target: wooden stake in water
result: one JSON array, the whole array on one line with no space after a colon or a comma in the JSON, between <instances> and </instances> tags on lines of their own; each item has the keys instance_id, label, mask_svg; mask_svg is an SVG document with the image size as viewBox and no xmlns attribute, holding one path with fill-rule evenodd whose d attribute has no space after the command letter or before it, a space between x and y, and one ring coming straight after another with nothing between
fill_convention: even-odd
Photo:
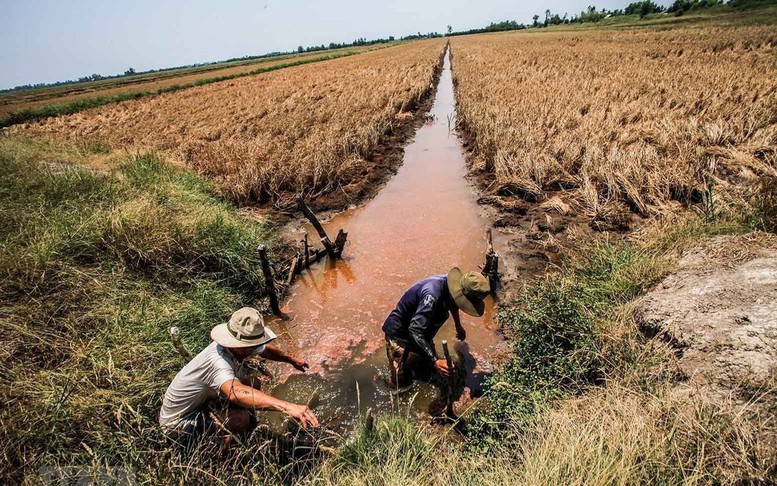
<instances>
[{"instance_id":1,"label":"wooden stake in water","mask_svg":"<svg viewBox=\"0 0 777 486\"><path fill-rule=\"evenodd\" d=\"M335 259L337 258L335 249L331 241L328 237L323 227L316 216L305 203L302 196L298 194L297 199L298 206L303 213L317 232L330 258Z\"/></svg>"},{"instance_id":2,"label":"wooden stake in water","mask_svg":"<svg viewBox=\"0 0 777 486\"><path fill-rule=\"evenodd\" d=\"M335 250L339 259L341 257L346 243L347 239L348 232L342 229L340 229L335 241Z\"/></svg>"},{"instance_id":3,"label":"wooden stake in water","mask_svg":"<svg viewBox=\"0 0 777 486\"><path fill-rule=\"evenodd\" d=\"M447 340L443 340L442 345L443 351L447 366L451 373L451 375L448 379L447 392L447 396L446 415L453 420L458 418L454 412L453 407L454 382L453 365L451 356L449 350Z\"/></svg>"},{"instance_id":4,"label":"wooden stake in water","mask_svg":"<svg viewBox=\"0 0 777 486\"><path fill-rule=\"evenodd\" d=\"M304 254L305 268L309 268L310 264L310 250L308 238L308 233L306 232L304 236Z\"/></svg>"},{"instance_id":5,"label":"wooden stake in water","mask_svg":"<svg viewBox=\"0 0 777 486\"><path fill-rule=\"evenodd\" d=\"M481 273L489 280L490 288L492 293L496 292L498 283L500 277L498 268L499 266L499 255L493 248L492 229L488 228L486 231L486 237L488 245L485 257L485 261Z\"/></svg>"},{"instance_id":6,"label":"wooden stake in water","mask_svg":"<svg viewBox=\"0 0 777 486\"><path fill-rule=\"evenodd\" d=\"M290 287L293 282L296 275L298 269L298 265L300 257L296 255L291 261L289 270L286 282L286 287Z\"/></svg>"},{"instance_id":7,"label":"wooden stake in water","mask_svg":"<svg viewBox=\"0 0 777 486\"><path fill-rule=\"evenodd\" d=\"M280 317L284 317L284 315L280 309L279 303L275 287L274 280L267 254L267 249L265 245L260 245L257 250L260 258L263 273L272 311L276 315Z\"/></svg>"}]
</instances>

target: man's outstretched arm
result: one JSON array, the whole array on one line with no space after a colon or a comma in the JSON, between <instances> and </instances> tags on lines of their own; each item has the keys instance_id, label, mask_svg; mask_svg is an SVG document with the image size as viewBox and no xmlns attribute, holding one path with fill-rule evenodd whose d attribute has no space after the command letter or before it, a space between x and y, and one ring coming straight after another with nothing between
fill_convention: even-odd
<instances>
[{"instance_id":1,"label":"man's outstretched arm","mask_svg":"<svg viewBox=\"0 0 777 486\"><path fill-rule=\"evenodd\" d=\"M452 317L455 325L457 339L463 342L466 338L466 331L461 323L460 314L458 307L457 307L449 312Z\"/></svg>"},{"instance_id":2,"label":"man's outstretched arm","mask_svg":"<svg viewBox=\"0 0 777 486\"><path fill-rule=\"evenodd\" d=\"M258 354L264 358L274 361L289 363L297 370L304 372L309 368L309 364L302 358L296 358L290 355L275 345L267 344L264 350Z\"/></svg>"},{"instance_id":3,"label":"man's outstretched arm","mask_svg":"<svg viewBox=\"0 0 777 486\"><path fill-rule=\"evenodd\" d=\"M436 353L431 344L425 337L425 332L427 328L429 319L435 300L434 296L427 294L421 300L412 319L408 329L411 338L416 346L426 358L432 362L440 374L446 377L450 376L451 370L447 366L446 360L437 358Z\"/></svg>"},{"instance_id":4,"label":"man's outstretched arm","mask_svg":"<svg viewBox=\"0 0 777 486\"><path fill-rule=\"evenodd\" d=\"M231 403L247 409L274 410L282 412L287 414L300 422L301 426L306 429L309 424L314 427L318 427L319 423L317 419L310 409L306 406L294 404L274 397L254 388L243 384L238 379L233 379L225 382L220 386L220 390L223 396L227 397Z\"/></svg>"}]
</instances>

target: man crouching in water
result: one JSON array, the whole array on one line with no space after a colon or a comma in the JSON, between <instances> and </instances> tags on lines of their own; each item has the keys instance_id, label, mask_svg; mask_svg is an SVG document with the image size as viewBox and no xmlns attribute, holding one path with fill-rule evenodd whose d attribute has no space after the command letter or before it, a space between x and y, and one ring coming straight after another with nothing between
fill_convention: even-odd
<instances>
[{"instance_id":1,"label":"man crouching in water","mask_svg":"<svg viewBox=\"0 0 777 486\"><path fill-rule=\"evenodd\" d=\"M394 388L403 388L409 385L413 376L425 362L431 365L444 377L450 377L453 370L448 368L446 360L438 357L436 353L433 338L447 320L449 315L453 317L458 339L463 341L466 337L466 332L461 324L459 310L476 317L481 317L484 312L484 300L490 292L489 281L479 273L471 272L463 275L459 268L454 267L447 275L436 275L416 283L406 291L386 320L382 328L385 334L388 359L391 372L390 385Z\"/></svg>"},{"instance_id":2,"label":"man crouching in water","mask_svg":"<svg viewBox=\"0 0 777 486\"><path fill-rule=\"evenodd\" d=\"M244 361L251 356L258 355L270 360L288 363L303 373L309 366L305 360L288 355L279 348L268 343L277 337L269 328L264 327L263 319L256 309L245 307L233 313L228 323L215 326L210 333L213 342L189 362L175 377L166 391L159 417L160 424L167 429L194 435L212 429L215 420L233 434L248 430L252 424L251 410L276 410L287 414L297 420L303 428L319 425L317 418L307 406L290 403L271 396L251 386L251 379L245 371Z\"/></svg>"}]
</instances>

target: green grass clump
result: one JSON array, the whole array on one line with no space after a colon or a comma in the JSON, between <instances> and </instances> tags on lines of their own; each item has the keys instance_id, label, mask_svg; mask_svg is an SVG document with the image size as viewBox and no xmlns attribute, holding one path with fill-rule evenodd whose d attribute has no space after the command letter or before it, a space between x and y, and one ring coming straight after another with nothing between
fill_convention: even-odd
<instances>
[{"instance_id":1,"label":"green grass clump","mask_svg":"<svg viewBox=\"0 0 777 486\"><path fill-rule=\"evenodd\" d=\"M430 434L407 417L395 416L381 418L372 431L361 428L357 431L354 439L346 443L328 466L323 475L331 481L336 481L342 484L363 484L364 479L380 470L381 484L406 484L419 478L432 464L436 448L436 442Z\"/></svg>"},{"instance_id":2,"label":"green grass clump","mask_svg":"<svg viewBox=\"0 0 777 486\"><path fill-rule=\"evenodd\" d=\"M102 151L52 145L0 136L0 314L0 329L5 341L0 356L0 478L8 484L35 477L41 465L108 467L118 465L136 470L139 478L158 483L160 479L193 477L186 458L161 435L155 423L164 389L184 362L169 343L168 330L173 324L181 328L184 341L192 351L207 344L210 327L225 320L240 305L251 305L265 291L256 249L260 243L276 249L277 244L268 225L240 215L234 207L214 196L210 182L178 170L151 153L129 157L114 171L100 172L71 165Z\"/></svg>"},{"instance_id":3,"label":"green grass clump","mask_svg":"<svg viewBox=\"0 0 777 486\"><path fill-rule=\"evenodd\" d=\"M642 258L630 245L618 246L605 242L594 245L582 253L584 260L576 262L570 273L551 276L526 289L512 305L500 313L499 320L513 338L513 357L487 381L487 405L475 413L468 430L479 448L488 449L502 442L507 434L519 434L524 427L529 426L540 408L552 400L578 393L603 380L606 370L605 342L603 332L608 308L633 298L653 281L648 278L637 280L631 279Z\"/></svg>"}]
</instances>

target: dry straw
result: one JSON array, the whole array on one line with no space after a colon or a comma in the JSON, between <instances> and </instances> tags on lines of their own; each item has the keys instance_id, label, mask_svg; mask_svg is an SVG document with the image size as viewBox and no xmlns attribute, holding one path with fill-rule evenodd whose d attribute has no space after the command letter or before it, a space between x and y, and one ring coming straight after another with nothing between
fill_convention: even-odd
<instances>
[{"instance_id":1,"label":"dry straw","mask_svg":"<svg viewBox=\"0 0 777 486\"><path fill-rule=\"evenodd\" d=\"M539 201L562 189L572 191L564 196L593 218L609 219L619 213L664 214L681 203L699 203L710 180L718 190L733 195L735 187L764 174L774 174L777 161L777 35L771 27L707 28L664 31L615 31L528 33L461 37L452 39L460 123L471 138L475 167L491 173L501 193Z\"/></svg>"},{"instance_id":2,"label":"dry straw","mask_svg":"<svg viewBox=\"0 0 777 486\"><path fill-rule=\"evenodd\" d=\"M121 103L12 129L70 139L94 138L117 148L158 150L172 156L186 166L216 181L223 192L238 202L271 202L281 205L294 203L290 196L302 190L313 196L334 190L352 181L361 180L373 165L368 161L384 136L392 131L405 111L411 110L429 89L445 42L436 39L362 54L189 89L152 98Z\"/></svg>"}]
</instances>

